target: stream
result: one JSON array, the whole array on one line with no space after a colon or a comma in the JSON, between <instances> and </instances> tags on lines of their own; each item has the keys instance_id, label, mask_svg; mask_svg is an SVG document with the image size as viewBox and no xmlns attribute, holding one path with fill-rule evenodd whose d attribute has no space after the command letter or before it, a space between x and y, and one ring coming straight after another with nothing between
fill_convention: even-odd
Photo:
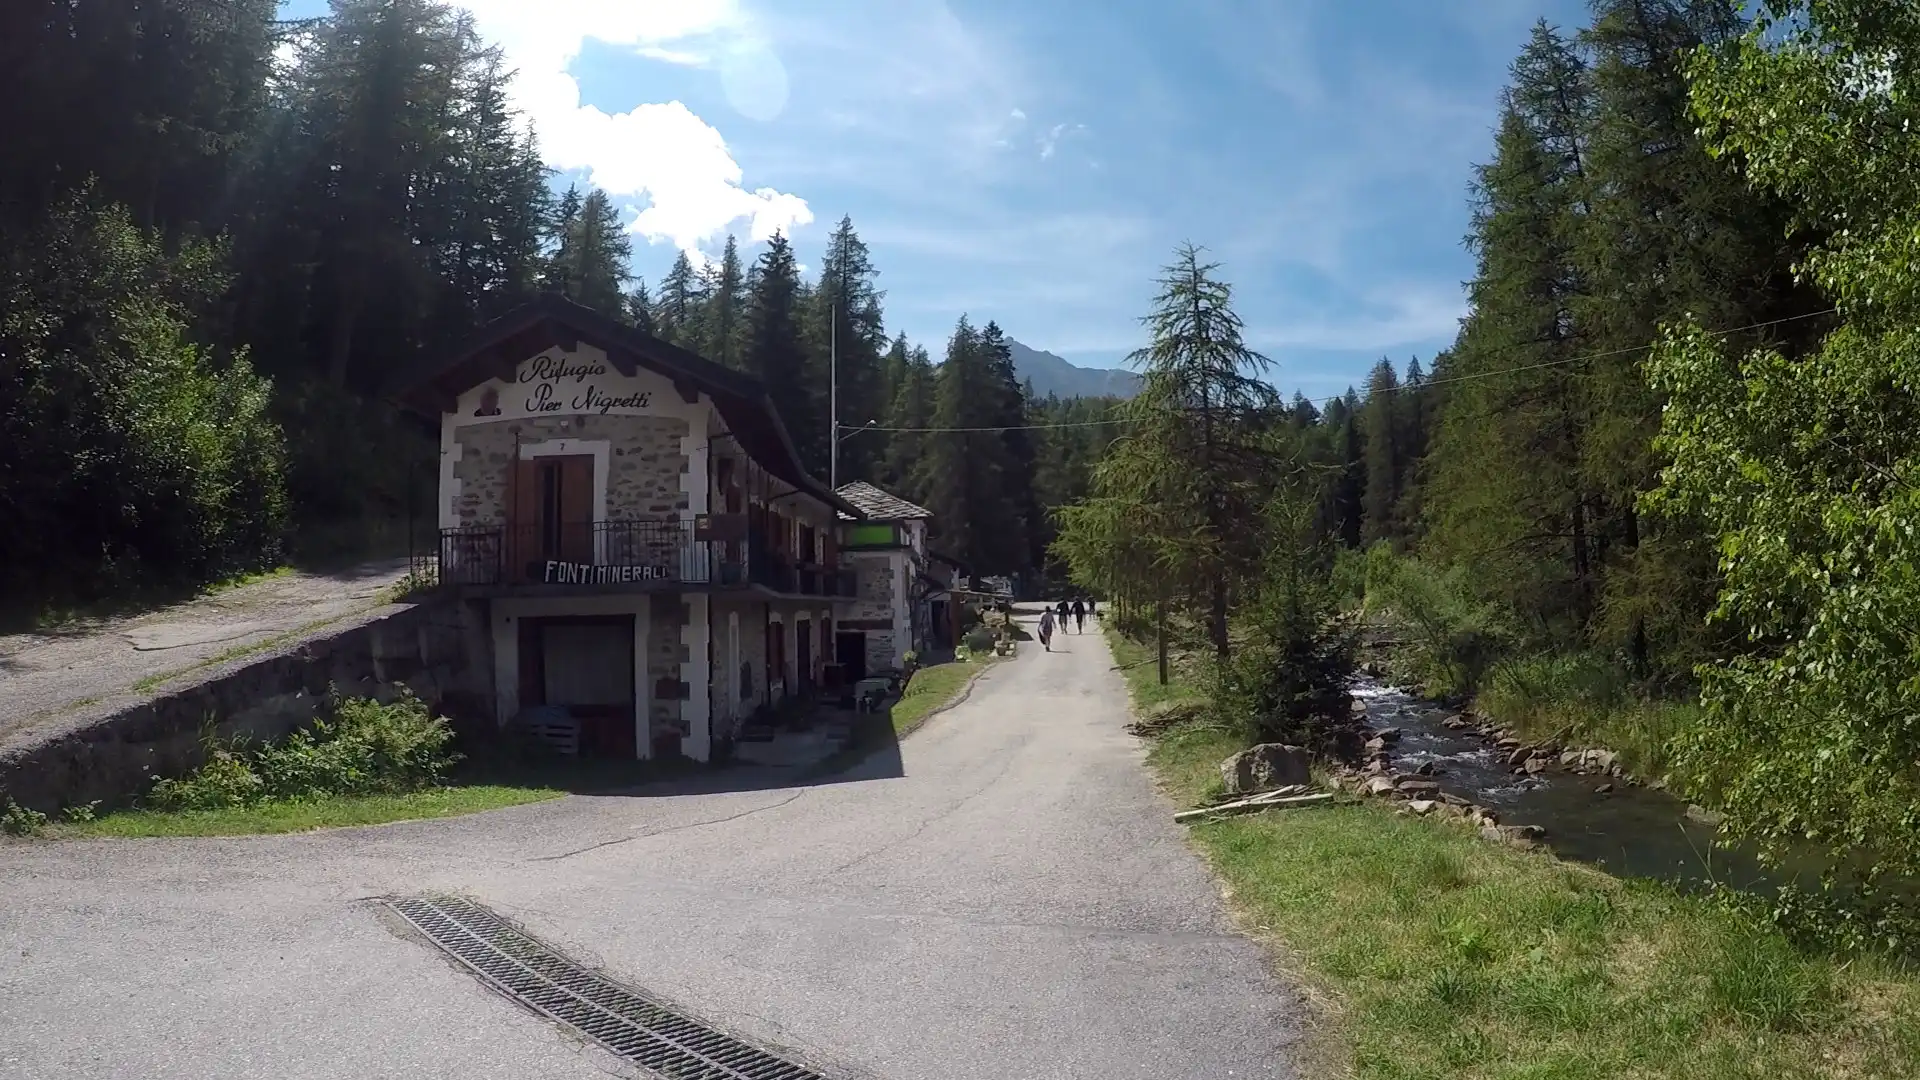
<instances>
[{"instance_id":1,"label":"stream","mask_svg":"<svg viewBox=\"0 0 1920 1080\"><path fill-rule=\"evenodd\" d=\"M1442 722L1455 712L1371 679L1359 679L1350 690L1355 700L1362 703L1371 729L1398 728L1401 737L1388 749L1393 772L1412 772L1430 763L1443 790L1493 810L1502 824L1536 824L1547 831L1542 844L1562 857L1598 866L1617 876L1657 879L1695 888L1714 880L1742 890L1769 891L1779 883L1750 853L1717 840L1714 827L1688 816L1686 803L1661 790L1630 784L1625 778L1577 774L1555 766L1537 775L1515 775L1507 760L1509 753L1472 729L1452 730Z\"/></svg>"}]
</instances>

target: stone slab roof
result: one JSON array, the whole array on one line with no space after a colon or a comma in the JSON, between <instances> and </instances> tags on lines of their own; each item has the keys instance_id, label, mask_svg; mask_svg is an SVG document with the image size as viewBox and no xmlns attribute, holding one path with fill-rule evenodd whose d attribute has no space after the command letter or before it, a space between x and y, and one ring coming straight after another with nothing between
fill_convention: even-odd
<instances>
[{"instance_id":1,"label":"stone slab roof","mask_svg":"<svg viewBox=\"0 0 1920 1080\"><path fill-rule=\"evenodd\" d=\"M861 512L868 520L883 521L901 521L933 518L930 511L864 481L858 481L843 485L836 490L838 495ZM852 520L851 516L842 512L842 519Z\"/></svg>"}]
</instances>

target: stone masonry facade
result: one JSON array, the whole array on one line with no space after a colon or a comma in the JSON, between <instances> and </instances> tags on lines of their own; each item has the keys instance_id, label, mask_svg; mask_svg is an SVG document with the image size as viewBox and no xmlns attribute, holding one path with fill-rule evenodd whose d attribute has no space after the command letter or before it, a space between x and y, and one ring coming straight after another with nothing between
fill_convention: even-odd
<instances>
[{"instance_id":1,"label":"stone masonry facade","mask_svg":"<svg viewBox=\"0 0 1920 1080\"><path fill-rule=\"evenodd\" d=\"M533 418L462 426L454 430L459 453L452 472L458 488L453 502L459 525L491 526L506 521L514 445L572 439L608 442L607 517L612 520L669 518L688 507L683 478L690 461L682 451L682 441L689 432L687 421L673 416L587 416Z\"/></svg>"}]
</instances>

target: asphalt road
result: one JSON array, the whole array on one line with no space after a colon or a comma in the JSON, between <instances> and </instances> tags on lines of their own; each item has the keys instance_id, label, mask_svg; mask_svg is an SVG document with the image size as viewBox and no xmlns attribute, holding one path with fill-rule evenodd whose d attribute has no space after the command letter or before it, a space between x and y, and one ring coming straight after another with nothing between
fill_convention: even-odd
<instances>
[{"instance_id":1,"label":"asphalt road","mask_svg":"<svg viewBox=\"0 0 1920 1080\"><path fill-rule=\"evenodd\" d=\"M783 789L750 772L725 776L738 790L568 799L465 818L282 837L0 844L0 1078L566 1078L640 1074L488 992L425 945L398 935L368 897L429 891L457 892L492 906L558 947L744 1036L794 1052L830 1075L886 1080L1288 1078L1298 1007L1254 945L1230 932L1215 886L1182 840L1124 728L1124 690L1093 627L989 671L962 703L836 782Z\"/></svg>"}]
</instances>

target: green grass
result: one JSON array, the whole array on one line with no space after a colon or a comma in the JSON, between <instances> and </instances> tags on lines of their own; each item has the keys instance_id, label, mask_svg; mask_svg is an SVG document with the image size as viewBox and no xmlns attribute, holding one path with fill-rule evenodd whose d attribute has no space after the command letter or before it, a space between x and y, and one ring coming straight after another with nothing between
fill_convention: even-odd
<instances>
[{"instance_id":1,"label":"green grass","mask_svg":"<svg viewBox=\"0 0 1920 1080\"><path fill-rule=\"evenodd\" d=\"M1495 722L1533 740L1558 740L1575 745L1608 747L1618 753L1627 772L1646 779L1664 778L1668 768L1668 748L1672 739L1696 721L1700 711L1695 701L1651 698L1637 692L1620 669L1594 657L1562 654L1540 656L1496 665L1476 700L1476 706Z\"/></svg>"},{"instance_id":2,"label":"green grass","mask_svg":"<svg viewBox=\"0 0 1920 1080\"><path fill-rule=\"evenodd\" d=\"M1190 834L1226 884L1240 919L1304 984L1320 1012L1306 1064L1313 1074L1387 1080L1607 1080L1624 1077L1699 1080L1758 1080L1777 1077L1920 1078L1920 979L1913 970L1865 960L1846 962L1796 951L1779 933L1707 900L1656 883L1621 880L1550 856L1487 844L1462 825L1399 816L1378 805L1348 804L1220 820L1197 825ZM1224 731L1192 723L1156 738L1148 758L1172 797L1188 805L1217 781L1217 762L1238 747ZM1163 701L1191 691L1157 687L1149 664L1126 669L1138 702ZM1121 662L1147 650L1115 640Z\"/></svg>"},{"instance_id":3,"label":"green grass","mask_svg":"<svg viewBox=\"0 0 1920 1080\"><path fill-rule=\"evenodd\" d=\"M902 698L893 705L890 711L892 727L896 736L904 736L916 729L934 712L953 701L975 676L997 661L992 657L980 657L965 661L956 661L919 668L912 677Z\"/></svg>"},{"instance_id":4,"label":"green grass","mask_svg":"<svg viewBox=\"0 0 1920 1080\"><path fill-rule=\"evenodd\" d=\"M566 792L553 788L476 785L434 788L408 794L341 797L304 801L276 801L229 809L167 812L133 809L106 813L92 821L60 823L48 826L45 833L53 838L214 836L285 833L327 828L448 817L557 798Z\"/></svg>"}]
</instances>

